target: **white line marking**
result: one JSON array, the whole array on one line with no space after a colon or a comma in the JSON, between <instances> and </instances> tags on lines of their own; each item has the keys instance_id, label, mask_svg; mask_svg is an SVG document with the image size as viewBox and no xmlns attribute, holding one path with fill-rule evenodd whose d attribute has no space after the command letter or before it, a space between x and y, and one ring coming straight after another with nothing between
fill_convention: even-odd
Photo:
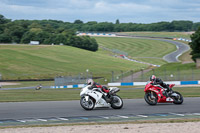
<instances>
[{"instance_id":1,"label":"white line marking","mask_svg":"<svg viewBox=\"0 0 200 133\"><path fill-rule=\"evenodd\" d=\"M184 114L180 114L172 113L168 113L170 114L180 116L186 116Z\"/></svg>"},{"instance_id":2,"label":"white line marking","mask_svg":"<svg viewBox=\"0 0 200 133\"><path fill-rule=\"evenodd\" d=\"M109 117L103 117L101 118L109 119Z\"/></svg>"},{"instance_id":3,"label":"white line marking","mask_svg":"<svg viewBox=\"0 0 200 133\"><path fill-rule=\"evenodd\" d=\"M200 115L200 113L193 113L193 115Z\"/></svg>"},{"instance_id":4,"label":"white line marking","mask_svg":"<svg viewBox=\"0 0 200 133\"><path fill-rule=\"evenodd\" d=\"M57 119L66 121L70 119L62 118L57 118Z\"/></svg>"},{"instance_id":5,"label":"white line marking","mask_svg":"<svg viewBox=\"0 0 200 133\"><path fill-rule=\"evenodd\" d=\"M145 117L145 118L149 116L141 115L136 115L140 117Z\"/></svg>"},{"instance_id":6,"label":"white line marking","mask_svg":"<svg viewBox=\"0 0 200 133\"><path fill-rule=\"evenodd\" d=\"M122 116L118 115L118 117L125 118L130 118L126 116Z\"/></svg>"},{"instance_id":7,"label":"white line marking","mask_svg":"<svg viewBox=\"0 0 200 133\"><path fill-rule=\"evenodd\" d=\"M37 119L37 120L46 122L48 120L42 119Z\"/></svg>"},{"instance_id":8,"label":"white line marking","mask_svg":"<svg viewBox=\"0 0 200 133\"><path fill-rule=\"evenodd\" d=\"M15 120L23 123L27 122L24 120Z\"/></svg>"}]
</instances>

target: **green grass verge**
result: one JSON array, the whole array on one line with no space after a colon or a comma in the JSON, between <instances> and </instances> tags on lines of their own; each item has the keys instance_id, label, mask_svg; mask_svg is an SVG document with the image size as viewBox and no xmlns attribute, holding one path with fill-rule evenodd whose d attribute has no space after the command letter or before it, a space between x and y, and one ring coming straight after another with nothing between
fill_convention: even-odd
<instances>
[{"instance_id":1,"label":"green grass verge","mask_svg":"<svg viewBox=\"0 0 200 133\"><path fill-rule=\"evenodd\" d=\"M148 36L153 37L164 37L177 38L181 38L190 39L190 34L191 36L192 32L121 32L121 33L130 35L141 36L145 36L150 37Z\"/></svg>"},{"instance_id":2,"label":"green grass verge","mask_svg":"<svg viewBox=\"0 0 200 133\"><path fill-rule=\"evenodd\" d=\"M156 68L156 69L144 74L144 78L145 80L149 80L150 75L154 74L155 75L160 78L166 81L167 80L179 81L186 80L199 80L200 78L200 69L198 69L196 68L196 64L194 63L189 63L185 64L179 63L167 63L169 64L165 64L158 68ZM173 74L173 78L172 76Z\"/></svg>"},{"instance_id":3,"label":"green grass verge","mask_svg":"<svg viewBox=\"0 0 200 133\"><path fill-rule=\"evenodd\" d=\"M37 46L23 45L0 45L0 60L1 58L0 67L0 72L3 79L24 79L24 78L28 79L39 78L53 78L57 75L77 75L81 73L86 74L86 69L89 69L89 72L92 72L93 76L95 76L107 78L108 82L111 78L111 71L115 71L120 73L120 70L127 71L134 69L134 70L138 70L142 67L146 68L148 65L132 62L118 58L113 57L102 53L98 51L99 52L92 52L85 50L68 46L47 46L41 45Z\"/></svg>"},{"instance_id":4,"label":"green grass verge","mask_svg":"<svg viewBox=\"0 0 200 133\"><path fill-rule=\"evenodd\" d=\"M76 100L80 99L79 92L78 90L74 90L60 89L55 89L51 90L51 89L33 90L24 89L22 90L1 90L0 93L0 101L3 102L18 102L35 101L63 101L72 100Z\"/></svg>"},{"instance_id":5,"label":"green grass verge","mask_svg":"<svg viewBox=\"0 0 200 133\"><path fill-rule=\"evenodd\" d=\"M189 63L194 62L191 57L192 57L190 54L192 50L190 48L190 50L181 55L178 59L180 60L184 63Z\"/></svg>"},{"instance_id":6,"label":"green grass verge","mask_svg":"<svg viewBox=\"0 0 200 133\"><path fill-rule=\"evenodd\" d=\"M7 85L3 86L2 84L2 88L15 88L26 87L30 87L35 86L35 87L41 84L43 86L54 86L55 82L53 81L24 81L16 82L18 81L14 82L6 82L9 83L13 83L16 85ZM0 83L1 85L1 81Z\"/></svg>"},{"instance_id":7,"label":"green grass verge","mask_svg":"<svg viewBox=\"0 0 200 133\"><path fill-rule=\"evenodd\" d=\"M33 90L29 90L23 89L25 90L0 90L0 102L17 102L36 101L59 101L76 100L80 100L80 89L51 89ZM136 99L143 98L144 96L144 90L142 89L136 89L126 90L122 88L120 92L117 94L120 96L124 99ZM200 88L198 87L184 87L178 88L178 87L173 90L179 91L183 96L184 97L200 97Z\"/></svg>"},{"instance_id":8,"label":"green grass verge","mask_svg":"<svg viewBox=\"0 0 200 133\"><path fill-rule=\"evenodd\" d=\"M176 50L176 46L170 43L156 40L145 39L129 38L111 37L95 37L95 38L100 45L104 47L108 48L112 50L115 49L128 53L128 56L131 58L141 61L143 61L159 65L165 64L166 62L161 58L165 55ZM103 50L101 52L109 52L105 50L103 51ZM155 51L156 48L156 53Z\"/></svg>"}]
</instances>

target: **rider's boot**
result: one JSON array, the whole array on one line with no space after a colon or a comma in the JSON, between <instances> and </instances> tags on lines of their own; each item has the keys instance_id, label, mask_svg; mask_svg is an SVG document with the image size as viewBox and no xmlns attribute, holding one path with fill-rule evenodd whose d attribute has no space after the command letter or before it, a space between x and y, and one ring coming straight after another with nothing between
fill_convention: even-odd
<instances>
[{"instance_id":1,"label":"rider's boot","mask_svg":"<svg viewBox=\"0 0 200 133\"><path fill-rule=\"evenodd\" d=\"M163 94L164 96L168 97L167 89L164 89Z\"/></svg>"},{"instance_id":2,"label":"rider's boot","mask_svg":"<svg viewBox=\"0 0 200 133\"><path fill-rule=\"evenodd\" d=\"M103 93L103 97L102 95L103 99L105 99L106 102L109 103L111 102L111 100L108 96L107 94L106 97Z\"/></svg>"},{"instance_id":3,"label":"rider's boot","mask_svg":"<svg viewBox=\"0 0 200 133\"><path fill-rule=\"evenodd\" d=\"M168 97L170 97L173 92L171 88L167 88L167 92L166 90Z\"/></svg>"}]
</instances>

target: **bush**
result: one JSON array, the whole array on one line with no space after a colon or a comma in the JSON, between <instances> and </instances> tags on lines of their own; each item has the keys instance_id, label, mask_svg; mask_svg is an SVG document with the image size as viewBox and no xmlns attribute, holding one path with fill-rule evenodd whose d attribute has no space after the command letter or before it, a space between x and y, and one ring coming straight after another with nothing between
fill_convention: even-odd
<instances>
[{"instance_id":1,"label":"bush","mask_svg":"<svg viewBox=\"0 0 200 133\"><path fill-rule=\"evenodd\" d=\"M192 59L196 62L196 59L199 58L200 58L200 26L197 31L191 35L191 39L192 41L193 42L189 43L192 50L192 52L190 54L192 55Z\"/></svg>"}]
</instances>

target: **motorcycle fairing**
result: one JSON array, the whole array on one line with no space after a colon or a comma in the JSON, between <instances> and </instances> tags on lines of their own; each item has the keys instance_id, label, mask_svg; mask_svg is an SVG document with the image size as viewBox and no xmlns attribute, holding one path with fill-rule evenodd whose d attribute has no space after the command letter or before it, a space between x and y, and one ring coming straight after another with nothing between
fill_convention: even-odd
<instances>
[{"instance_id":1,"label":"motorcycle fairing","mask_svg":"<svg viewBox=\"0 0 200 133\"><path fill-rule=\"evenodd\" d=\"M97 102L100 100L103 94L99 92L95 91L92 91L86 94L94 98L96 101Z\"/></svg>"},{"instance_id":2,"label":"motorcycle fairing","mask_svg":"<svg viewBox=\"0 0 200 133\"><path fill-rule=\"evenodd\" d=\"M109 105L102 97L97 103L96 101L95 108L100 107L110 107L110 103Z\"/></svg>"},{"instance_id":3,"label":"motorcycle fairing","mask_svg":"<svg viewBox=\"0 0 200 133\"><path fill-rule=\"evenodd\" d=\"M158 103L169 102L169 103L173 102L173 99L168 97L168 98L165 96L163 94L164 89L157 86L156 87L152 86L147 87L149 88L145 88L146 92L148 91L152 91L156 93L157 95L157 99Z\"/></svg>"}]
</instances>

